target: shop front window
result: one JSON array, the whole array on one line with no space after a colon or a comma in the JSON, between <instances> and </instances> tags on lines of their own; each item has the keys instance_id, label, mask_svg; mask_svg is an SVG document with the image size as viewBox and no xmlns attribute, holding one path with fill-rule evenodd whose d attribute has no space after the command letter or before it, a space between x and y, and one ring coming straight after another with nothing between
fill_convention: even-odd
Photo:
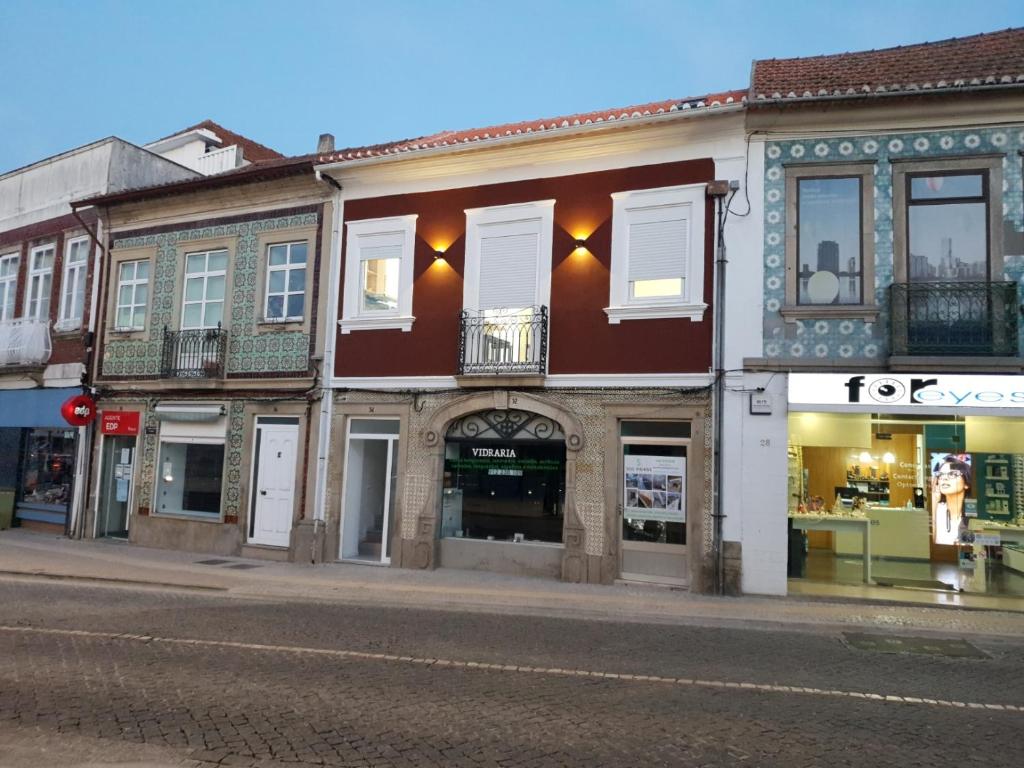
<instances>
[{"instance_id":1,"label":"shop front window","mask_svg":"<svg viewBox=\"0 0 1024 768\"><path fill-rule=\"evenodd\" d=\"M52 511L66 512L70 501L74 471L75 431L59 429L27 429L25 433L24 457L19 488L19 505L35 507Z\"/></svg>"},{"instance_id":2,"label":"shop front window","mask_svg":"<svg viewBox=\"0 0 1024 768\"><path fill-rule=\"evenodd\" d=\"M215 517L220 515L221 496L223 480L224 444L191 443L162 441L158 466L158 513Z\"/></svg>"},{"instance_id":3,"label":"shop front window","mask_svg":"<svg viewBox=\"0 0 1024 768\"><path fill-rule=\"evenodd\" d=\"M564 435L556 423L542 416L514 410L473 414L457 421L449 428L446 438L441 536L499 541L561 543L563 539L566 450Z\"/></svg>"},{"instance_id":4,"label":"shop front window","mask_svg":"<svg viewBox=\"0 0 1024 768\"><path fill-rule=\"evenodd\" d=\"M789 512L789 574L791 578L838 584L870 583L892 587L1024 596L1024 428L1019 419L983 416L811 413L791 412L789 418L788 478Z\"/></svg>"}]
</instances>

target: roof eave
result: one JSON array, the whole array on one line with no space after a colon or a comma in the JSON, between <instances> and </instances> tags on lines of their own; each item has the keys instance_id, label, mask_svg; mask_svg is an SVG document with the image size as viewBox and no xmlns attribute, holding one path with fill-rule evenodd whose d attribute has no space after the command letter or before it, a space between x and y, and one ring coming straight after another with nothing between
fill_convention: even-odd
<instances>
[{"instance_id":1,"label":"roof eave","mask_svg":"<svg viewBox=\"0 0 1024 768\"><path fill-rule=\"evenodd\" d=\"M971 94L1008 91L1015 89L1024 90L1024 80L1010 83L987 84L978 86L952 86L941 88L921 88L881 91L862 92L853 94L796 96L788 96L776 98L757 96L748 99L747 106L752 109L774 106L787 106L797 104L807 104L891 98L910 98L922 96L960 94Z\"/></svg>"},{"instance_id":2,"label":"roof eave","mask_svg":"<svg viewBox=\"0 0 1024 768\"><path fill-rule=\"evenodd\" d=\"M421 157L433 157L446 154L502 146L507 146L544 139L573 136L601 131L654 124L679 119L687 119L740 112L746 107L745 103L741 101L710 107L679 110L623 120L610 121L503 136L459 142L446 145L412 150L404 150L348 160L338 160L314 165L316 170L329 173L346 168L362 167Z\"/></svg>"},{"instance_id":3,"label":"roof eave","mask_svg":"<svg viewBox=\"0 0 1024 768\"><path fill-rule=\"evenodd\" d=\"M313 161L309 159L289 164L266 168L257 163L247 167L244 172L222 175L204 176L160 186L136 189L113 194L96 196L70 202L74 210L94 206L106 206L129 202L136 202L192 192L231 186L235 184L257 183L313 171Z\"/></svg>"}]
</instances>

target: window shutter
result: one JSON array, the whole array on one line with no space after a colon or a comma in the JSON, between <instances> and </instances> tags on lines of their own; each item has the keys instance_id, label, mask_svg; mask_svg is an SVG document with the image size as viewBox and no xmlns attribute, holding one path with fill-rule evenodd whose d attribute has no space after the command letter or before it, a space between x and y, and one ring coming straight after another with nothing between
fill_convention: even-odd
<instances>
[{"instance_id":1,"label":"window shutter","mask_svg":"<svg viewBox=\"0 0 1024 768\"><path fill-rule=\"evenodd\" d=\"M534 306L537 302L537 276L539 252L539 238L537 234L529 233L494 237L482 237L480 246L479 309L521 308Z\"/></svg>"},{"instance_id":2,"label":"window shutter","mask_svg":"<svg viewBox=\"0 0 1024 768\"><path fill-rule=\"evenodd\" d=\"M364 261L389 259L393 258L400 259L402 256L402 248L401 244L396 244L392 245L378 245L360 248L360 254L359 258Z\"/></svg>"},{"instance_id":3,"label":"window shutter","mask_svg":"<svg viewBox=\"0 0 1024 768\"><path fill-rule=\"evenodd\" d=\"M643 222L631 221L629 226L628 281L651 280L686 277L688 271L689 251L689 219L679 210L660 212L665 218Z\"/></svg>"}]
</instances>

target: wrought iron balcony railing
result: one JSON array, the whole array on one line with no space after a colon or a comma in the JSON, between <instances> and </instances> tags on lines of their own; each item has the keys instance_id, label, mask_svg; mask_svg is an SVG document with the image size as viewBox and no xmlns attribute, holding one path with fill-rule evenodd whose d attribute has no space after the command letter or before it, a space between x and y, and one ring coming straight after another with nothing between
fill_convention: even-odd
<instances>
[{"instance_id":1,"label":"wrought iron balcony railing","mask_svg":"<svg viewBox=\"0 0 1024 768\"><path fill-rule=\"evenodd\" d=\"M463 310L461 316L459 374L464 375L495 374L545 374L547 358L548 312L546 306L519 309Z\"/></svg>"},{"instance_id":2,"label":"wrought iron balcony railing","mask_svg":"<svg viewBox=\"0 0 1024 768\"><path fill-rule=\"evenodd\" d=\"M890 286L890 354L897 356L1018 356L1018 319L1021 309L1015 282L921 282L917 283L894 284Z\"/></svg>"},{"instance_id":3,"label":"wrought iron balcony railing","mask_svg":"<svg viewBox=\"0 0 1024 768\"><path fill-rule=\"evenodd\" d=\"M49 321L32 318L22 318L0 322L0 366L35 366L44 365L49 361L52 350Z\"/></svg>"},{"instance_id":4,"label":"wrought iron balcony railing","mask_svg":"<svg viewBox=\"0 0 1024 768\"><path fill-rule=\"evenodd\" d=\"M228 332L219 325L215 328L172 331L165 326L163 336L161 375L166 378L222 378L224 374Z\"/></svg>"}]
</instances>

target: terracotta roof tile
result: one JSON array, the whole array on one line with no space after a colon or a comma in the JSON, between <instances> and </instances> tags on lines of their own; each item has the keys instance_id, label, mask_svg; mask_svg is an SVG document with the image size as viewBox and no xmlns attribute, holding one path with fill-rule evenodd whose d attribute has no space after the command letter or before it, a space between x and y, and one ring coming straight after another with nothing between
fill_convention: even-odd
<instances>
[{"instance_id":1,"label":"terracotta roof tile","mask_svg":"<svg viewBox=\"0 0 1024 768\"><path fill-rule=\"evenodd\" d=\"M625 107L519 122L496 125L466 130L448 130L425 136L381 144L337 150L320 156L319 163L333 163L471 144L531 134L545 134L549 132L576 128L587 125L620 122L683 111L712 111L723 106L743 103L747 91L729 91L692 98L661 101Z\"/></svg>"},{"instance_id":2,"label":"terracotta roof tile","mask_svg":"<svg viewBox=\"0 0 1024 768\"><path fill-rule=\"evenodd\" d=\"M944 90L975 90L995 87L1024 86L1024 27L973 36L885 49L801 58L757 60L754 64L749 102L753 105L770 102L876 96Z\"/></svg>"}]
</instances>

